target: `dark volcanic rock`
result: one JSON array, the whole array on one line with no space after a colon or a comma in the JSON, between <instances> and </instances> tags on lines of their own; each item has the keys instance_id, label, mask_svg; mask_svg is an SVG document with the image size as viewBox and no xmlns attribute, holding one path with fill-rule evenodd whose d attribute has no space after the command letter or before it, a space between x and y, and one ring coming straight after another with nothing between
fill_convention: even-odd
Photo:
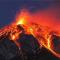
<instances>
[{"instance_id":1,"label":"dark volcanic rock","mask_svg":"<svg viewBox=\"0 0 60 60\"><path fill-rule=\"evenodd\" d=\"M23 34L19 36L21 37L18 39L18 41L21 45L21 50L19 51L18 47L16 45L13 41L9 40L8 37L6 37L0 41L0 60L60 60L54 56L52 55L54 54L49 53L51 52L44 48L40 49L39 50L39 45L35 37L34 37L31 35ZM23 55L22 57L20 56ZM22 54L21 52L22 50ZM21 53L21 54L20 55L20 53Z\"/></svg>"},{"instance_id":2,"label":"dark volcanic rock","mask_svg":"<svg viewBox=\"0 0 60 60\"><path fill-rule=\"evenodd\" d=\"M14 57L17 53L16 51L18 50L17 46L15 45L13 41L9 40L8 37L6 37L0 41L0 54L4 57L5 57L6 60L9 60Z\"/></svg>"}]
</instances>

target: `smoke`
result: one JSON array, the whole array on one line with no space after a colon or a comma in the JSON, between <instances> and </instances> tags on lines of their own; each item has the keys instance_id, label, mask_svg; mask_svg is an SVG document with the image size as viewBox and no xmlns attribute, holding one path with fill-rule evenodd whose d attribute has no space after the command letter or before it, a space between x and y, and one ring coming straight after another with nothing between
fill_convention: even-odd
<instances>
[{"instance_id":1,"label":"smoke","mask_svg":"<svg viewBox=\"0 0 60 60\"><path fill-rule=\"evenodd\" d=\"M33 13L30 13L29 23L30 22L34 22L39 24L43 26L47 26L51 28L53 30L58 30L59 32L60 28L59 29L60 25L60 8L58 7L60 7L58 3L52 6L47 9L45 9L41 11L37 11Z\"/></svg>"}]
</instances>

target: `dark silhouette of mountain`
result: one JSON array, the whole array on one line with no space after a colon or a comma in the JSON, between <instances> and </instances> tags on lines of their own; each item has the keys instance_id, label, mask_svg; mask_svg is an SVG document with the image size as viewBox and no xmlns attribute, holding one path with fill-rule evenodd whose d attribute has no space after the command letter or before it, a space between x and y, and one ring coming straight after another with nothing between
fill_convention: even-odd
<instances>
[{"instance_id":1,"label":"dark silhouette of mountain","mask_svg":"<svg viewBox=\"0 0 60 60\"><path fill-rule=\"evenodd\" d=\"M2 39L1 37L0 46L0 60L59 60L59 59L55 57L55 56L50 53L50 51L46 50L48 49L42 48L40 50L39 45L37 39L31 35L25 34L21 34L19 39L18 40L19 43L21 43L21 50L19 50L15 43L13 41L9 40L8 36L5 36L5 38ZM22 50L22 54L21 52ZM3 36L3 37L4 37L4 36Z\"/></svg>"}]
</instances>

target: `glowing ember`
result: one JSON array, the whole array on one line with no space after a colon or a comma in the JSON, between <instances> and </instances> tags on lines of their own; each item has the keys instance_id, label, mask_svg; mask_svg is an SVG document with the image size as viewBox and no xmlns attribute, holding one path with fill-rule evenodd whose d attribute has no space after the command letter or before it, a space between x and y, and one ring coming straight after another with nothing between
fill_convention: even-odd
<instances>
[{"instance_id":1,"label":"glowing ember","mask_svg":"<svg viewBox=\"0 0 60 60\"><path fill-rule=\"evenodd\" d=\"M11 37L13 41L14 39L15 41L16 37L14 35Z\"/></svg>"},{"instance_id":2,"label":"glowing ember","mask_svg":"<svg viewBox=\"0 0 60 60\"><path fill-rule=\"evenodd\" d=\"M17 25L21 24L25 24L26 23L24 18L20 19L17 23Z\"/></svg>"}]
</instances>

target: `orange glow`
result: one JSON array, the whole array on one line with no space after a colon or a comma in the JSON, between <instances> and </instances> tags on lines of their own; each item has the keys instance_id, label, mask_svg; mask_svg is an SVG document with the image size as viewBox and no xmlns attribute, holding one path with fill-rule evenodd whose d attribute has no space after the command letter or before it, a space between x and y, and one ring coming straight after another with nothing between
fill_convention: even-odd
<instances>
[{"instance_id":1,"label":"orange glow","mask_svg":"<svg viewBox=\"0 0 60 60\"><path fill-rule=\"evenodd\" d=\"M21 20L17 22L17 26L19 24L25 24L24 18L21 18L23 19L19 19Z\"/></svg>"},{"instance_id":2,"label":"orange glow","mask_svg":"<svg viewBox=\"0 0 60 60\"><path fill-rule=\"evenodd\" d=\"M60 58L60 54L55 52L52 48L48 47L47 48L47 44L46 46L42 40L41 43L41 44L52 53L57 57ZM51 43L51 42L50 41L50 43Z\"/></svg>"},{"instance_id":3,"label":"orange glow","mask_svg":"<svg viewBox=\"0 0 60 60\"><path fill-rule=\"evenodd\" d=\"M14 34L11 34L11 40L17 40L19 37L18 38L19 34L19 33L15 33L17 34L12 35Z\"/></svg>"},{"instance_id":4,"label":"orange glow","mask_svg":"<svg viewBox=\"0 0 60 60\"><path fill-rule=\"evenodd\" d=\"M29 22L26 20L29 20L29 14L26 10L22 10L21 12L17 14L16 18L16 22L17 26L19 24L27 24Z\"/></svg>"},{"instance_id":5,"label":"orange glow","mask_svg":"<svg viewBox=\"0 0 60 60\"><path fill-rule=\"evenodd\" d=\"M17 39L16 38L13 34L12 39L13 40Z\"/></svg>"},{"instance_id":6,"label":"orange glow","mask_svg":"<svg viewBox=\"0 0 60 60\"><path fill-rule=\"evenodd\" d=\"M16 22L17 24L21 24L25 31L26 34L32 34L33 36L37 38L38 42L39 42L40 46L44 47L50 51L56 56L60 58L60 54L53 50L53 42L52 42L52 38L51 37L53 33L57 35L60 36L59 28L56 28L56 27L59 27L59 25L55 25L56 24L56 21L53 21L54 17L52 18L52 20L50 20L51 19L51 17L49 17L49 16L45 15L45 17L44 17L45 12L41 15L41 13L40 12L34 13L34 14L29 14L29 12L26 11L26 12L24 12L22 11L22 13L18 15L19 18L17 18L17 20L18 22ZM29 19L25 17L29 17ZM54 25L56 26L55 28ZM52 34L50 34L52 32ZM26 22L28 22L26 23ZM46 12L47 12L47 11ZM28 13L28 14L27 14ZM40 14L39 13L40 13ZM48 14L48 13L47 13ZM20 16L20 17L19 17Z\"/></svg>"},{"instance_id":7,"label":"orange glow","mask_svg":"<svg viewBox=\"0 0 60 60\"><path fill-rule=\"evenodd\" d=\"M6 30L8 32L8 31L11 31L11 33L10 33L10 39L13 40L19 48L20 44L15 41L18 40L21 37L19 36L21 32L18 31L16 27L17 27L17 25L21 25L24 28L26 34L32 34L37 40L39 42L40 46L44 47L49 50L50 52L52 52L52 54L54 54L55 56L60 58L60 54L56 52L58 52L53 50L53 45L54 43L52 42L52 38L51 38L52 34L56 34L57 36L60 36L60 24L56 22L56 20L55 17L53 15L55 14L52 14L53 17L51 17L51 14L50 11L47 12L47 11L44 12L45 11L37 12L35 13L34 14L32 13L31 15L29 12L25 10L25 11L23 10L21 13L17 14L17 17L16 17L16 22L15 22L15 25L14 24L12 26L9 27L9 29L5 27L3 30L3 32L0 33L0 37L3 33L6 33ZM48 12L49 12L49 13ZM50 14L50 15L49 14ZM2 30L1 30L2 31Z\"/></svg>"}]
</instances>

